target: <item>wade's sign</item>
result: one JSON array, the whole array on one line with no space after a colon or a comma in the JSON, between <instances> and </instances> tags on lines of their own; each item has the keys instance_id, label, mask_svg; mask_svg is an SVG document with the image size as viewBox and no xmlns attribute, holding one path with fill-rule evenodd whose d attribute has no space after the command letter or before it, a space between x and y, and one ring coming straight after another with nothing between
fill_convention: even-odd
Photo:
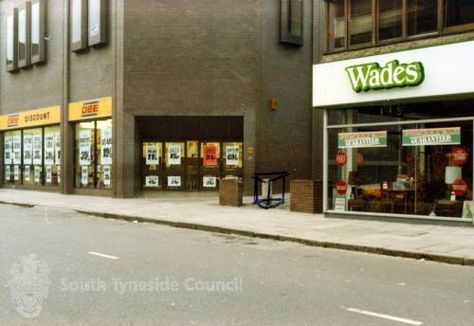
<instances>
[{"instance_id":1,"label":"wade's sign","mask_svg":"<svg viewBox=\"0 0 474 326\"><path fill-rule=\"evenodd\" d=\"M423 81L425 76L423 66L421 62L415 62L407 64L400 64L397 59L387 63L383 68L377 63L371 63L352 66L345 68L351 83L354 91L357 92L393 88L397 87L416 86L420 85Z\"/></svg>"}]
</instances>

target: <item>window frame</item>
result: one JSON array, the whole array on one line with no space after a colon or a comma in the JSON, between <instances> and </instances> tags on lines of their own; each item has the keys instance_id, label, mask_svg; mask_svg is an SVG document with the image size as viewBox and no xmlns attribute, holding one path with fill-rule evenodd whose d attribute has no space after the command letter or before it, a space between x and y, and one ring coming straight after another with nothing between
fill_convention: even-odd
<instances>
[{"instance_id":1,"label":"window frame","mask_svg":"<svg viewBox=\"0 0 474 326\"><path fill-rule=\"evenodd\" d=\"M70 35L71 40L70 41L71 51L76 52L84 51L88 49L88 0L74 0L70 0L70 30L71 28ZM80 29L80 39L76 41L74 38L74 33L75 25L77 22L78 18L81 24ZM81 5L80 13L75 12L74 2L78 1Z\"/></svg>"},{"instance_id":2,"label":"window frame","mask_svg":"<svg viewBox=\"0 0 474 326\"><path fill-rule=\"evenodd\" d=\"M31 64L37 64L46 62L46 44L45 40L46 34L46 23L47 25L46 16L46 0L31 0L31 21L30 25L31 27L30 48L31 60ZM33 54L33 45L34 47L33 38L33 30L35 27L33 24L33 8L34 4L39 6L38 31L38 54Z\"/></svg>"},{"instance_id":3,"label":"window frame","mask_svg":"<svg viewBox=\"0 0 474 326\"><path fill-rule=\"evenodd\" d=\"M304 0L280 0L280 43L291 44L301 46L303 45L304 33ZM292 1L298 1L301 5L299 12L294 15L299 16L300 24L299 32L298 34L290 32L290 27L292 23L294 17L295 17L291 11L291 5Z\"/></svg>"},{"instance_id":4,"label":"window frame","mask_svg":"<svg viewBox=\"0 0 474 326\"><path fill-rule=\"evenodd\" d=\"M394 39L380 41L378 33L379 25L379 0L368 0L372 2L372 44L367 43L362 45L350 45L350 33L349 22L351 6L351 0L344 0L344 14L345 34L344 47L336 49L330 49L329 40L329 33L331 32L329 28L329 7L330 5L328 0L324 0L325 17L324 30L325 28L324 39L324 54L330 54L337 53L391 44L399 43L432 37L440 35L446 35L470 31L474 31L474 23L454 26L449 27L445 26L445 5L447 0L437 0L437 16L436 23L437 29L432 32L409 36L407 31L408 27L408 9L407 0L402 0L402 36Z\"/></svg>"},{"instance_id":5,"label":"window frame","mask_svg":"<svg viewBox=\"0 0 474 326\"><path fill-rule=\"evenodd\" d=\"M107 25L108 17L108 12L109 0L88 0L88 7L87 13L88 17L87 21L87 28L88 46L98 47L107 44L108 40L108 23ZM92 22L91 15L95 14L91 10L92 7L91 2L98 2L99 10L97 19L99 23L99 31L97 35L92 36L91 33L92 25L91 27Z\"/></svg>"},{"instance_id":6,"label":"window frame","mask_svg":"<svg viewBox=\"0 0 474 326\"><path fill-rule=\"evenodd\" d=\"M11 14L6 16L6 29L5 27L7 37L6 38L6 56L5 60L6 66L6 72L15 72L19 70L18 63L18 9L14 8ZM9 22L8 24L9 19L12 19L12 25L13 23L11 34L12 32L12 36L11 41L8 37L9 31ZM12 52L12 58L11 63L8 63L8 50L11 46Z\"/></svg>"}]
</instances>

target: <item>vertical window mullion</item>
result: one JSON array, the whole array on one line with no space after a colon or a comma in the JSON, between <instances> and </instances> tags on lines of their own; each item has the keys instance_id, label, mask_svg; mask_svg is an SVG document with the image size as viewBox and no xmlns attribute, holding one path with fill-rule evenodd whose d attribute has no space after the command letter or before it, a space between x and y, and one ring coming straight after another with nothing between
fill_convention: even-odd
<instances>
[{"instance_id":1,"label":"vertical window mullion","mask_svg":"<svg viewBox=\"0 0 474 326\"><path fill-rule=\"evenodd\" d=\"M438 0L438 9L437 14L438 12L437 18L438 32L440 35L443 31L444 23L443 24L444 18L444 10L443 5L445 1L446 0Z\"/></svg>"},{"instance_id":2,"label":"vertical window mullion","mask_svg":"<svg viewBox=\"0 0 474 326\"><path fill-rule=\"evenodd\" d=\"M378 10L377 2L379 2L376 0L372 0L372 44L373 46L377 44L378 42L378 14L377 10Z\"/></svg>"},{"instance_id":3,"label":"vertical window mullion","mask_svg":"<svg viewBox=\"0 0 474 326\"><path fill-rule=\"evenodd\" d=\"M408 22L407 15L407 7L408 9L407 2L409 0L403 0L402 3L402 38L404 41L407 37L407 20Z\"/></svg>"},{"instance_id":4,"label":"vertical window mullion","mask_svg":"<svg viewBox=\"0 0 474 326\"><path fill-rule=\"evenodd\" d=\"M345 9L344 7L345 13L345 49L349 49L349 43L350 45L349 39L350 35L349 34L349 21L351 6L350 1L352 0L345 0Z\"/></svg>"}]
</instances>

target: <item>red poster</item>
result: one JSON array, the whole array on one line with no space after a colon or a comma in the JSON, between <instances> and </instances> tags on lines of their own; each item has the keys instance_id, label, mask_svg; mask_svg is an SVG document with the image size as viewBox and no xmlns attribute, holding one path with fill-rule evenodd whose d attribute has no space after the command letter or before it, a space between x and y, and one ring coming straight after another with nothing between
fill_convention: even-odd
<instances>
[{"instance_id":1,"label":"red poster","mask_svg":"<svg viewBox=\"0 0 474 326\"><path fill-rule=\"evenodd\" d=\"M456 147L452 150L451 155L451 157L454 164L454 165L458 166L462 166L463 165L467 162L468 158L468 153L464 147Z\"/></svg>"},{"instance_id":2,"label":"red poster","mask_svg":"<svg viewBox=\"0 0 474 326\"><path fill-rule=\"evenodd\" d=\"M347 162L347 156L345 152L341 151L336 154L336 165L339 166L344 166Z\"/></svg>"},{"instance_id":3,"label":"red poster","mask_svg":"<svg viewBox=\"0 0 474 326\"><path fill-rule=\"evenodd\" d=\"M468 189L468 185L467 182L462 179L455 179L452 185L452 190L456 196L461 197L465 195Z\"/></svg>"},{"instance_id":4,"label":"red poster","mask_svg":"<svg viewBox=\"0 0 474 326\"><path fill-rule=\"evenodd\" d=\"M337 194L342 195L344 195L346 193L347 189L347 182L346 184L345 180L340 179L336 181L336 190Z\"/></svg>"},{"instance_id":5,"label":"red poster","mask_svg":"<svg viewBox=\"0 0 474 326\"><path fill-rule=\"evenodd\" d=\"M212 144L213 145L207 145L203 146L203 165L206 166L216 166L217 164L217 148L216 146Z\"/></svg>"}]
</instances>

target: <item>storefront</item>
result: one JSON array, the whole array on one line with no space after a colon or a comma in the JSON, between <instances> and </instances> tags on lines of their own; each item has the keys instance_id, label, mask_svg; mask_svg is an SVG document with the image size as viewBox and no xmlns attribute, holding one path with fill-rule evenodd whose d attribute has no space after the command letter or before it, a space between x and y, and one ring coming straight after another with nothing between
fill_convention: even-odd
<instances>
[{"instance_id":1,"label":"storefront","mask_svg":"<svg viewBox=\"0 0 474 326\"><path fill-rule=\"evenodd\" d=\"M4 185L7 187L57 190L61 180L61 165L60 161L61 155L60 112L60 106L56 106L1 116L0 117L0 129L3 133L4 147L3 173L4 177Z\"/></svg>"},{"instance_id":2,"label":"storefront","mask_svg":"<svg viewBox=\"0 0 474 326\"><path fill-rule=\"evenodd\" d=\"M324 212L329 213L394 216L464 221L471 222L473 215L473 164L474 82L473 65L474 41L453 44L314 65L313 105L316 110L324 110Z\"/></svg>"},{"instance_id":3,"label":"storefront","mask_svg":"<svg viewBox=\"0 0 474 326\"><path fill-rule=\"evenodd\" d=\"M220 178L230 176L243 177L243 120L239 117L217 117L197 116L191 117L163 116L161 117L139 117L137 122L141 144L141 160L142 190L149 191L169 190L188 191L214 191L218 190Z\"/></svg>"},{"instance_id":4,"label":"storefront","mask_svg":"<svg viewBox=\"0 0 474 326\"><path fill-rule=\"evenodd\" d=\"M74 132L74 187L77 189L85 189L110 191L113 187L112 180L112 166L113 162L112 149L113 134L112 133L112 97L106 97L98 99L78 102L69 104L69 122L73 124Z\"/></svg>"}]
</instances>

